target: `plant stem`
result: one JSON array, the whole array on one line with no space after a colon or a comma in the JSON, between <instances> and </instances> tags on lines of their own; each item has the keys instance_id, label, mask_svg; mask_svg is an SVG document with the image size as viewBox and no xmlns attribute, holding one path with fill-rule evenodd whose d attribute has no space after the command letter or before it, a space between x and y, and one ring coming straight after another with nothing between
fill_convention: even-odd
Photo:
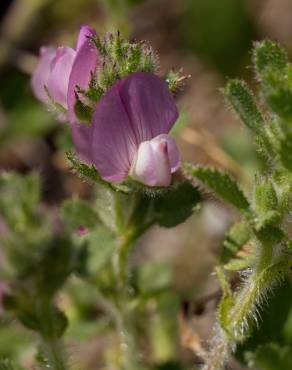
<instances>
[{"instance_id":1,"label":"plant stem","mask_svg":"<svg viewBox=\"0 0 292 370\"><path fill-rule=\"evenodd\" d=\"M41 324L41 334L43 345L43 350L45 354L50 366L52 370L65 370L67 369L64 352L63 351L63 344L57 333L55 318L53 312L54 309L52 305L51 299L43 296L39 298L38 306L38 310Z\"/></svg>"},{"instance_id":2,"label":"plant stem","mask_svg":"<svg viewBox=\"0 0 292 370\"><path fill-rule=\"evenodd\" d=\"M217 334L214 339L212 348L208 356L205 364L202 370L220 370L227 360L230 353L235 351L237 343L242 342L245 338L251 320L257 321L258 307L269 290L279 282L291 270L292 264L292 259L286 259L272 265L268 266L264 269L262 268L264 262L257 265L261 267L260 271L256 271L248 278L243 287L235 296L235 302L229 313L229 318L227 327L217 329ZM263 261L268 262L268 255L264 253L262 254Z\"/></svg>"},{"instance_id":3,"label":"plant stem","mask_svg":"<svg viewBox=\"0 0 292 370\"><path fill-rule=\"evenodd\" d=\"M118 194L115 198L115 205L116 227L119 233L119 237L117 250L113 257L113 268L115 273L117 290L116 293L116 300L115 304L116 308L115 317L117 328L119 333L123 358L122 362L124 370L137 370L142 368L139 358L139 350L137 344L135 325L135 319L133 310L130 306L131 296L131 288L128 284L128 260L134 244L139 237L148 229L153 225L154 221L148 222L142 222L145 220L141 220L141 224L137 225L137 223L132 221L133 216L136 215L137 209L140 206L139 199L126 226L123 218L122 205Z\"/></svg>"},{"instance_id":4,"label":"plant stem","mask_svg":"<svg viewBox=\"0 0 292 370\"><path fill-rule=\"evenodd\" d=\"M43 343L43 348L50 365L50 368L54 370L66 370L66 369L63 352L61 349L63 346L60 340L54 340L56 341L50 340L45 340L44 338Z\"/></svg>"}]
</instances>

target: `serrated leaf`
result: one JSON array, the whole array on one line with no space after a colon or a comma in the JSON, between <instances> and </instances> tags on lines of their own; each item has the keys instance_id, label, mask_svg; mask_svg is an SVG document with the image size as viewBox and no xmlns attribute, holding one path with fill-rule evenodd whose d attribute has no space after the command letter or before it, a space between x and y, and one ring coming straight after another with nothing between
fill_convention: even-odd
<instances>
[{"instance_id":1,"label":"serrated leaf","mask_svg":"<svg viewBox=\"0 0 292 370\"><path fill-rule=\"evenodd\" d=\"M291 122L292 118L292 70L290 65L287 65L287 68L283 71L267 68L262 75L262 80L261 89L264 96L267 104L273 112L277 114L283 119Z\"/></svg>"},{"instance_id":2,"label":"serrated leaf","mask_svg":"<svg viewBox=\"0 0 292 370\"><path fill-rule=\"evenodd\" d=\"M256 225L256 229L261 229L270 225L276 226L280 223L281 215L278 211L278 199L277 194L272 181L269 177L257 177L254 184L253 199L253 207L256 214L256 219L255 221Z\"/></svg>"},{"instance_id":3,"label":"serrated leaf","mask_svg":"<svg viewBox=\"0 0 292 370\"><path fill-rule=\"evenodd\" d=\"M285 51L278 43L268 40L256 43L254 48L253 57L256 70L259 76L268 68L272 68L275 70L281 70L285 69L287 62L287 56Z\"/></svg>"},{"instance_id":4,"label":"serrated leaf","mask_svg":"<svg viewBox=\"0 0 292 370\"><path fill-rule=\"evenodd\" d=\"M260 153L263 159L270 158L273 152L273 147L269 138L268 134L266 130L266 123L259 109L252 93L245 82L240 80L235 79L228 82L224 91L224 95L231 105L233 109L237 114L243 123L255 134L254 141L257 147L258 152Z\"/></svg>"},{"instance_id":5,"label":"serrated leaf","mask_svg":"<svg viewBox=\"0 0 292 370\"><path fill-rule=\"evenodd\" d=\"M197 166L187 163L186 162L183 166L186 175L194 180L198 180L212 191L218 196L222 199L226 201L242 211L249 211L249 203L244 194L235 181L226 173L214 168Z\"/></svg>"},{"instance_id":6,"label":"serrated leaf","mask_svg":"<svg viewBox=\"0 0 292 370\"><path fill-rule=\"evenodd\" d=\"M231 228L227 234L223 243L223 248L221 254L220 261L225 264L233 257L235 257L236 253L248 242L251 237L251 233L248 225L245 221L241 221L234 224Z\"/></svg>"},{"instance_id":7,"label":"serrated leaf","mask_svg":"<svg viewBox=\"0 0 292 370\"><path fill-rule=\"evenodd\" d=\"M78 227L83 226L87 228L93 228L97 225L99 221L97 213L92 209L88 203L81 199L77 198L68 199L63 202L60 209L61 215L65 223L70 225L73 229L77 229Z\"/></svg>"},{"instance_id":8,"label":"serrated leaf","mask_svg":"<svg viewBox=\"0 0 292 370\"><path fill-rule=\"evenodd\" d=\"M229 81L225 87L224 94L237 114L246 126L257 134L261 133L265 125L265 123L261 113L258 108L252 93L249 89L247 85L244 81L234 79Z\"/></svg>"},{"instance_id":9,"label":"serrated leaf","mask_svg":"<svg viewBox=\"0 0 292 370\"><path fill-rule=\"evenodd\" d=\"M160 226L167 227L173 227L185 221L193 212L195 208L202 199L200 192L187 181L178 185L162 196L154 199L154 208L156 215L155 217L157 222Z\"/></svg>"}]
</instances>

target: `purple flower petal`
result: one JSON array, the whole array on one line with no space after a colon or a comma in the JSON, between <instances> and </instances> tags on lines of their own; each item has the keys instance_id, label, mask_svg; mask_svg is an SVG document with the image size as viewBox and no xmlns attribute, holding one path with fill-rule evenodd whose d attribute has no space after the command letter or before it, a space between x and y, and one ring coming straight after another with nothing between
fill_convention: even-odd
<instances>
[{"instance_id":1,"label":"purple flower petal","mask_svg":"<svg viewBox=\"0 0 292 370\"><path fill-rule=\"evenodd\" d=\"M34 72L32 77L31 84L34 94L38 99L44 103L48 103L49 99L44 87L47 83L49 78L51 67L51 63L54 58L56 54L56 48L52 47L42 47L40 50L40 55L38 64Z\"/></svg>"},{"instance_id":2,"label":"purple flower petal","mask_svg":"<svg viewBox=\"0 0 292 370\"><path fill-rule=\"evenodd\" d=\"M174 138L166 134L162 134L155 137L152 141L152 142L164 140L167 142L167 146L168 156L171 172L171 173L175 173L179 168L181 163L181 159L180 154L175 141Z\"/></svg>"},{"instance_id":3,"label":"purple flower petal","mask_svg":"<svg viewBox=\"0 0 292 370\"><path fill-rule=\"evenodd\" d=\"M96 31L92 28L87 25L83 25L80 27L80 31L79 33L77 42L76 47L76 51L77 51L82 47L85 42L87 42L89 37L92 37L96 35Z\"/></svg>"},{"instance_id":4,"label":"purple flower petal","mask_svg":"<svg viewBox=\"0 0 292 370\"><path fill-rule=\"evenodd\" d=\"M88 163L92 165L92 150L93 130L93 126L87 126L83 124L76 123L76 124L71 125L71 132L74 145L75 148L81 160L83 160Z\"/></svg>"},{"instance_id":5,"label":"purple flower petal","mask_svg":"<svg viewBox=\"0 0 292 370\"><path fill-rule=\"evenodd\" d=\"M177 170L180 164L179 153L174 140L170 137L168 135L162 134L149 141L146 141L140 144L130 171L130 176L135 179L149 186L161 186L165 187L171 185L171 174Z\"/></svg>"},{"instance_id":6,"label":"purple flower petal","mask_svg":"<svg viewBox=\"0 0 292 370\"><path fill-rule=\"evenodd\" d=\"M169 91L165 82L156 75L149 73L138 72L130 75L122 81L120 92L121 98L133 127L138 143L151 139L161 134L167 134L174 124L178 116L178 112L173 98Z\"/></svg>"},{"instance_id":7,"label":"purple flower petal","mask_svg":"<svg viewBox=\"0 0 292 370\"><path fill-rule=\"evenodd\" d=\"M119 91L121 81L113 86L100 100L97 104L93 119L93 135L91 161L93 162L103 179L114 182L120 182L127 176L138 145L132 126L120 96Z\"/></svg>"},{"instance_id":8,"label":"purple flower petal","mask_svg":"<svg viewBox=\"0 0 292 370\"><path fill-rule=\"evenodd\" d=\"M93 30L88 27L87 29L81 29L81 34L78 41L78 49L72 69L69 80L68 94L67 98L68 110L68 118L70 123L77 123L78 121L74 111L74 107L76 100L75 93L77 85L82 89L88 88L91 78L92 73L94 73L97 65L98 54L98 50L91 40L84 36L85 34L88 36L93 36L97 33ZM88 34L86 33L88 30Z\"/></svg>"},{"instance_id":9,"label":"purple flower petal","mask_svg":"<svg viewBox=\"0 0 292 370\"><path fill-rule=\"evenodd\" d=\"M111 88L107 92L97 104L93 119L93 138L92 145L91 162L94 163L101 176L107 181L118 182L122 181L128 174L135 155L141 142L150 140L160 134L167 134L177 118L177 110L173 99L164 82L158 77L149 73L142 73L138 72L131 75L123 80L118 82ZM174 169L177 165L177 156L174 150L171 150L171 162ZM170 149L174 148L170 138Z\"/></svg>"},{"instance_id":10,"label":"purple flower petal","mask_svg":"<svg viewBox=\"0 0 292 370\"><path fill-rule=\"evenodd\" d=\"M60 47L56 49L56 54L51 63L51 72L48 79L47 85L48 91L53 101L60 104L65 108L67 108L67 98L69 79L76 53L72 48L68 47Z\"/></svg>"}]
</instances>

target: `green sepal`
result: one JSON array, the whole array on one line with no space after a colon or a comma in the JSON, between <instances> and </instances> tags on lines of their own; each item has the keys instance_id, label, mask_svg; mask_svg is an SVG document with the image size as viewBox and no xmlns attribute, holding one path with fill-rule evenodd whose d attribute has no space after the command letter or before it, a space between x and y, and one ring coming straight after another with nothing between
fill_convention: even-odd
<instances>
[{"instance_id":1,"label":"green sepal","mask_svg":"<svg viewBox=\"0 0 292 370\"><path fill-rule=\"evenodd\" d=\"M70 151L66 153L68 159L72 167L72 169L79 177L88 181L88 180L95 183L100 184L106 187L111 188L111 185L107 182L102 179L98 172L93 165L88 165L80 161L77 157L73 152Z\"/></svg>"},{"instance_id":2,"label":"green sepal","mask_svg":"<svg viewBox=\"0 0 292 370\"><path fill-rule=\"evenodd\" d=\"M194 211L202 199L200 192L199 192L190 182L186 181L178 184L171 189L162 196L157 196L154 200L154 205L155 219L159 225L168 228L173 227L185 221Z\"/></svg>"},{"instance_id":3,"label":"green sepal","mask_svg":"<svg viewBox=\"0 0 292 370\"><path fill-rule=\"evenodd\" d=\"M187 163L183 163L183 169L187 177L195 181L197 180L208 188L212 191L218 196L222 199L226 201L242 211L249 211L249 203L242 190L240 189L235 180L232 179L229 174L226 173L215 168L198 166Z\"/></svg>"},{"instance_id":4,"label":"green sepal","mask_svg":"<svg viewBox=\"0 0 292 370\"><path fill-rule=\"evenodd\" d=\"M76 94L76 101L74 105L74 110L75 114L79 121L83 123L83 124L90 125L92 120L93 111L92 107L89 106L83 103L80 99L77 93Z\"/></svg>"}]
</instances>

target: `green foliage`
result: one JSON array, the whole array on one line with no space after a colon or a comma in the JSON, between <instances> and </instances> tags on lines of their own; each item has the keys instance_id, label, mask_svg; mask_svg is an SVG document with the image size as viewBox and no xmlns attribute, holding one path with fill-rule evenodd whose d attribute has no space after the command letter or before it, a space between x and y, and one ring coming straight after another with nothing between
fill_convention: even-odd
<instances>
[{"instance_id":1,"label":"green foliage","mask_svg":"<svg viewBox=\"0 0 292 370\"><path fill-rule=\"evenodd\" d=\"M290 122L292 118L292 111L291 107L292 97L292 69L291 64L288 63L287 57L285 52L277 43L270 41L265 41L261 43L257 43L254 52L254 59L256 71L261 83L261 89L267 104L271 110L278 114L282 118Z\"/></svg>"},{"instance_id":2,"label":"green foliage","mask_svg":"<svg viewBox=\"0 0 292 370\"><path fill-rule=\"evenodd\" d=\"M173 227L185 221L189 217L190 217L196 207L202 199L199 191L186 181L178 185L174 188L161 197L157 197L154 202L155 216L157 222L160 226L167 227Z\"/></svg>"},{"instance_id":3,"label":"green foliage","mask_svg":"<svg viewBox=\"0 0 292 370\"><path fill-rule=\"evenodd\" d=\"M173 280L173 276L171 268L168 264L162 263L149 262L139 268L138 273L138 278L137 276L138 282L138 288L142 295L147 296L152 296L158 293L160 293L170 288ZM152 277L155 276L155 279Z\"/></svg>"},{"instance_id":4,"label":"green foliage","mask_svg":"<svg viewBox=\"0 0 292 370\"><path fill-rule=\"evenodd\" d=\"M14 226L21 222L21 219L25 219L25 213L31 214L35 210L40 198L40 184L39 177L35 174L24 177L22 177L13 172L7 173L1 173L0 182L0 187L1 195L0 202L1 212L5 218L6 222Z\"/></svg>"},{"instance_id":5,"label":"green foliage","mask_svg":"<svg viewBox=\"0 0 292 370\"><path fill-rule=\"evenodd\" d=\"M274 366L278 364L279 368L283 362L283 356L291 346L292 343L291 338L292 329L291 320L291 311L292 299L291 293L292 291L291 282L286 280L269 298L268 307L263 311L261 323L260 327L254 329L249 337L237 350L236 355L242 362L254 362L259 368L264 370L269 369L266 363L262 362L258 362L262 356L262 349L270 348L274 361L270 360L270 365ZM283 349L283 353L278 347L279 346ZM289 366L283 369L290 369L290 366ZM258 359L258 351L260 355ZM268 355L265 359L269 359Z\"/></svg>"},{"instance_id":6,"label":"green foliage","mask_svg":"<svg viewBox=\"0 0 292 370\"><path fill-rule=\"evenodd\" d=\"M110 33L103 37L96 36L92 38L92 42L98 50L100 55L98 74L93 75L89 87L85 92L79 89L76 91L77 101L75 108L76 114L81 122L90 123L93 111L92 107L111 86L118 80L123 78L132 73L139 72L146 72L155 73L158 63L157 57L151 46L145 42L136 42L127 40L122 38L119 32L114 33ZM82 103L82 95L88 99L88 105Z\"/></svg>"},{"instance_id":7,"label":"green foliage","mask_svg":"<svg viewBox=\"0 0 292 370\"><path fill-rule=\"evenodd\" d=\"M223 264L227 263L231 258L235 257L236 253L250 240L251 236L251 232L250 227L246 221L241 221L234 224L229 231L226 236L224 241L220 259Z\"/></svg>"},{"instance_id":8,"label":"green foliage","mask_svg":"<svg viewBox=\"0 0 292 370\"><path fill-rule=\"evenodd\" d=\"M256 223L256 228L261 229L270 225L277 225L280 220L280 214L278 211L278 200L275 188L270 178L256 178L255 181L254 187L253 202L253 206L257 216Z\"/></svg>"},{"instance_id":9,"label":"green foliage","mask_svg":"<svg viewBox=\"0 0 292 370\"><path fill-rule=\"evenodd\" d=\"M186 163L185 163L183 167L185 172L187 176L195 181L197 180L208 188L221 198L231 204L237 208L242 211L249 211L249 205L248 201L242 191L237 184L228 174L214 168L210 168L206 167L196 166Z\"/></svg>"},{"instance_id":10,"label":"green foliage","mask_svg":"<svg viewBox=\"0 0 292 370\"><path fill-rule=\"evenodd\" d=\"M260 78L261 75L266 69L271 68L276 71L283 71L286 67L288 61L286 53L284 49L277 43L273 41L267 40L255 43L253 54L255 68Z\"/></svg>"},{"instance_id":11,"label":"green foliage","mask_svg":"<svg viewBox=\"0 0 292 370\"><path fill-rule=\"evenodd\" d=\"M93 182L99 183L105 186L110 186L104 181L103 181L95 168L79 161L75 154L72 152L67 152L67 157L72 167L72 170L81 178L89 180Z\"/></svg>"},{"instance_id":12,"label":"green foliage","mask_svg":"<svg viewBox=\"0 0 292 370\"><path fill-rule=\"evenodd\" d=\"M0 370L21 370L21 368L17 365L16 365L11 361L8 359L1 359L0 362Z\"/></svg>"},{"instance_id":13,"label":"green foliage","mask_svg":"<svg viewBox=\"0 0 292 370\"><path fill-rule=\"evenodd\" d=\"M261 133L265 124L264 119L262 115L257 106L253 96L246 83L242 81L234 79L229 81L226 86L224 92L226 97L244 124L256 134Z\"/></svg>"},{"instance_id":14,"label":"green foliage","mask_svg":"<svg viewBox=\"0 0 292 370\"><path fill-rule=\"evenodd\" d=\"M245 125L252 131L254 135L254 139L257 145L259 151L265 158L269 158L273 152L273 148L272 148L268 134L266 130L266 123L256 103L252 93L244 81L234 79L228 82L224 91L224 95L234 110Z\"/></svg>"},{"instance_id":15,"label":"green foliage","mask_svg":"<svg viewBox=\"0 0 292 370\"><path fill-rule=\"evenodd\" d=\"M98 275L111 259L112 256L115 251L116 246L113 234L105 227L100 226L94 231L90 233L86 238L88 241L87 248L88 248L87 271L91 276L97 277Z\"/></svg>"},{"instance_id":16,"label":"green foliage","mask_svg":"<svg viewBox=\"0 0 292 370\"><path fill-rule=\"evenodd\" d=\"M90 208L90 204L78 198L71 198L73 199L68 199L64 201L60 209L61 215L64 221L74 229L78 229L78 227L82 226L88 228L93 228L99 223L99 219L97 214L94 209Z\"/></svg>"}]
</instances>

